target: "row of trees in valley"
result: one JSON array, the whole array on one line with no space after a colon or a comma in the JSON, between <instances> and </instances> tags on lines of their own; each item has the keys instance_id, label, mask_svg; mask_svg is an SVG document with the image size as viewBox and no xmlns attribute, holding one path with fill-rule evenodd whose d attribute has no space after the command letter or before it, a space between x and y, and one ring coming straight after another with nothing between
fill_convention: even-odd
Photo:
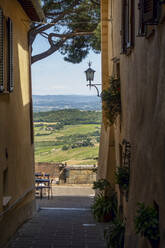
<instances>
[{"instance_id":1,"label":"row of trees in valley","mask_svg":"<svg viewBox=\"0 0 165 248\"><path fill-rule=\"evenodd\" d=\"M100 124L101 122L101 112L93 111L81 111L77 109L65 109L63 110L54 111L44 112L38 112L34 113L34 122L38 122L40 123L34 125L42 126L43 125L42 122L48 122L59 123L57 124L50 125L56 129L60 129L61 128L65 125L69 125L88 124Z\"/></svg>"}]
</instances>

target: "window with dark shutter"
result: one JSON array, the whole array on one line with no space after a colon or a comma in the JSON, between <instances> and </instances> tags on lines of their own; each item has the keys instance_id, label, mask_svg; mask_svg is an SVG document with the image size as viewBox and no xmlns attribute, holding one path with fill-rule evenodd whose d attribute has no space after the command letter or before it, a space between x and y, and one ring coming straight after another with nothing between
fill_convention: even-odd
<instances>
[{"instance_id":1,"label":"window with dark shutter","mask_svg":"<svg viewBox=\"0 0 165 248\"><path fill-rule=\"evenodd\" d=\"M161 13L161 6L160 1L154 0L139 0L138 8L139 10L139 23L138 36L143 36L147 35L147 25L157 25L159 22L160 17Z\"/></svg>"},{"instance_id":2,"label":"window with dark shutter","mask_svg":"<svg viewBox=\"0 0 165 248\"><path fill-rule=\"evenodd\" d=\"M143 17L144 23L149 23L153 21L154 19L154 0L143 0Z\"/></svg>"},{"instance_id":3,"label":"window with dark shutter","mask_svg":"<svg viewBox=\"0 0 165 248\"><path fill-rule=\"evenodd\" d=\"M7 70L7 90L10 92L12 92L14 88L13 73L13 27L12 20L9 18L8 17L7 24L7 59L8 63Z\"/></svg>"},{"instance_id":4,"label":"window with dark shutter","mask_svg":"<svg viewBox=\"0 0 165 248\"><path fill-rule=\"evenodd\" d=\"M4 10L0 9L0 92L3 92L4 90L4 20L3 11Z\"/></svg>"}]
</instances>

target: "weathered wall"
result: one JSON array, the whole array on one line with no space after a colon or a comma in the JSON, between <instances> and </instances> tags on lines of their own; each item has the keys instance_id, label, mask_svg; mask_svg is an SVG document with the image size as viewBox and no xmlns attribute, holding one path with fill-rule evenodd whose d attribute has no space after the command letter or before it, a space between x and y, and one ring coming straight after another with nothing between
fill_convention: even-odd
<instances>
[{"instance_id":1,"label":"weathered wall","mask_svg":"<svg viewBox=\"0 0 165 248\"><path fill-rule=\"evenodd\" d=\"M102 124L100 142L98 168L97 179L104 178L106 178L110 180L113 185L114 183L114 173L112 173L114 167L115 168L116 161L115 160L115 154L114 133L114 128L112 127L107 126L107 124L104 110L104 106L103 104L102 118L103 122ZM109 57L113 57L108 52L113 50L109 47L111 47L112 43L109 43L107 38L109 34L109 24L108 19L111 14L109 11L110 9L108 0L104 0L102 1L101 2L101 17L102 23L101 34L102 38L101 47L102 54L101 52L102 70L102 90L108 88L109 84L109 75L112 70L110 66L110 62ZM111 153L111 159L110 161L109 157Z\"/></svg>"},{"instance_id":2,"label":"weathered wall","mask_svg":"<svg viewBox=\"0 0 165 248\"><path fill-rule=\"evenodd\" d=\"M135 1L135 19L134 38L135 40L134 47L129 55L124 55L120 54L121 50L121 38L120 34L121 26L121 1L117 0L109 0L109 8L106 1L102 0L102 14L104 18L107 12L109 20L112 14L112 21L107 21L108 29L106 37L103 32L103 54L106 52L107 42L109 44L105 61L103 56L103 68L107 65L109 77L111 76L113 65L112 58L116 57L120 59L120 68L121 90L122 108L121 123L119 120L115 125L115 131L116 165L120 160L119 145L124 138L128 140L131 144L131 164L129 198L128 203L125 203L124 212L127 219L127 228L126 233L125 248L133 247L138 248L147 247L146 241L135 234L133 221L136 210L137 202L141 201L152 205L154 200L159 206L160 216L160 230L161 232L160 247L165 248L165 201L164 197L165 193L165 154L164 149L165 143L165 116L164 112L165 106L165 51L164 47L165 41L165 22L153 27L154 31L150 37L137 37L139 17L138 8L138 0ZM100 147L108 145L107 138L107 131L103 130L101 141L102 143ZM102 160L107 161L107 148L100 148ZM114 159L109 152L109 160ZM103 170L106 168L104 163ZM106 24L103 23L103 29Z\"/></svg>"},{"instance_id":3,"label":"weathered wall","mask_svg":"<svg viewBox=\"0 0 165 248\"><path fill-rule=\"evenodd\" d=\"M0 114L1 112L0 124L0 171L0 243L9 237L24 220L29 216L31 216L34 209L34 205L32 202L34 197L33 187L34 183L33 152L33 146L31 143L31 133L30 110L30 101L31 93L29 81L29 63L28 42L28 38L27 36L29 20L19 4L16 0L11 1L1 0L0 2L0 6L3 10L5 17L10 17L13 22L14 58L14 91L9 94L0 94ZM12 196L8 206L4 207L2 206L3 196ZM23 211L24 206L28 206L28 211ZM8 210L12 205L12 213Z\"/></svg>"},{"instance_id":4,"label":"weathered wall","mask_svg":"<svg viewBox=\"0 0 165 248\"><path fill-rule=\"evenodd\" d=\"M97 173L93 172L94 167L89 165L90 166L86 165L78 166L72 165L74 166L67 166L67 170L66 177L67 175L66 181L67 183L72 184L93 184L94 181L96 181L96 174Z\"/></svg>"}]
</instances>

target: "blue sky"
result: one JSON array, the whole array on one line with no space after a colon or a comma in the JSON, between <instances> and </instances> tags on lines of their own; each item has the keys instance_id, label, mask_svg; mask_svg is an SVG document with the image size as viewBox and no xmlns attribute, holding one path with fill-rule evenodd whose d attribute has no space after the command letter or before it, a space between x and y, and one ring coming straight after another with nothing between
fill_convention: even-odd
<instances>
[{"instance_id":1,"label":"blue sky","mask_svg":"<svg viewBox=\"0 0 165 248\"><path fill-rule=\"evenodd\" d=\"M88 68L88 64L89 60L92 61L92 68L96 71L95 76L94 83L101 83L101 56L92 52L88 56L82 63L78 64L74 64L63 61L63 56L57 52L52 55L38 62L37 62L32 65L32 93L36 95L68 95L72 94L81 95L96 95L96 91L94 88L90 91L86 84L87 84L84 71ZM46 50L47 44L45 40L38 38L34 45L34 54Z\"/></svg>"}]
</instances>

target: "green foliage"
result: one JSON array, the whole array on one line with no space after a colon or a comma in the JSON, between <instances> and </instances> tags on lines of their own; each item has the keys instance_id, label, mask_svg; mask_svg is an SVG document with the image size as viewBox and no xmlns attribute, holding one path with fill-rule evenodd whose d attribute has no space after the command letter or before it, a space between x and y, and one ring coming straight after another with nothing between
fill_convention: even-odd
<instances>
[{"instance_id":1,"label":"green foliage","mask_svg":"<svg viewBox=\"0 0 165 248\"><path fill-rule=\"evenodd\" d=\"M65 144L62 148L63 151L68 150L70 148L67 146Z\"/></svg>"},{"instance_id":2,"label":"green foliage","mask_svg":"<svg viewBox=\"0 0 165 248\"><path fill-rule=\"evenodd\" d=\"M128 167L124 166L125 167L118 167L116 173L115 172L116 183L119 184L120 189L124 191L128 192L129 186L129 185L130 169Z\"/></svg>"},{"instance_id":3,"label":"green foliage","mask_svg":"<svg viewBox=\"0 0 165 248\"><path fill-rule=\"evenodd\" d=\"M108 189L111 188L111 185L108 180L104 179L100 179L94 182L93 183L93 189L96 189L100 191L107 190L108 187Z\"/></svg>"},{"instance_id":4,"label":"green foliage","mask_svg":"<svg viewBox=\"0 0 165 248\"><path fill-rule=\"evenodd\" d=\"M143 203L138 203L138 206L135 218L134 219L135 229L137 234L139 234L144 237L151 241L159 241L160 237L159 228L159 215L158 211L155 207L151 206L145 206L145 204Z\"/></svg>"},{"instance_id":5,"label":"green foliage","mask_svg":"<svg viewBox=\"0 0 165 248\"><path fill-rule=\"evenodd\" d=\"M125 226L125 222L120 220L119 218L115 218L117 219L113 220L105 230L104 233L104 237L106 241L107 247L108 248L124 248L124 242Z\"/></svg>"},{"instance_id":6,"label":"green foliage","mask_svg":"<svg viewBox=\"0 0 165 248\"><path fill-rule=\"evenodd\" d=\"M56 126L57 129L57 126L71 125L84 124L100 124L101 122L101 112L93 111L81 111L77 109L65 109L63 110L54 111L44 112L38 112L34 113L34 121L37 122L58 122L58 124Z\"/></svg>"},{"instance_id":7,"label":"green foliage","mask_svg":"<svg viewBox=\"0 0 165 248\"><path fill-rule=\"evenodd\" d=\"M121 104L120 87L120 79L116 79L113 77L111 77L110 80L110 86L107 90L103 90L102 95L102 99L104 103L105 103L103 107L104 107L105 113L108 121L111 126L115 121L119 113L120 115L121 111Z\"/></svg>"},{"instance_id":8,"label":"green foliage","mask_svg":"<svg viewBox=\"0 0 165 248\"><path fill-rule=\"evenodd\" d=\"M99 193L95 196L94 203L92 206L92 212L94 216L97 221L104 222L112 220L116 217L117 211L117 198L116 193L112 187L108 180L104 179L99 179L99 180L93 183L93 189L99 190Z\"/></svg>"},{"instance_id":9,"label":"green foliage","mask_svg":"<svg viewBox=\"0 0 165 248\"><path fill-rule=\"evenodd\" d=\"M42 27L47 35L43 36L51 41L49 44L51 47L48 51L50 53L45 53L45 57L49 55L58 50L64 57L65 60L74 63L80 63L88 54L91 49L95 52L99 53L101 49L100 46L100 30L99 26L100 20L100 8L99 4L95 4L90 0L78 0L80 1L66 0L63 1L59 0L54 1L52 0L43 0L42 4L46 19L48 23L50 22L54 23L54 26L44 25L37 27L37 24L35 30L33 30L33 39L34 35L42 34ZM44 57L39 58L35 58L38 57L34 55L34 61L41 59Z\"/></svg>"},{"instance_id":10,"label":"green foliage","mask_svg":"<svg viewBox=\"0 0 165 248\"><path fill-rule=\"evenodd\" d=\"M100 222L106 222L112 220L116 217L117 211L117 198L116 193L112 188L108 195L104 195L103 193L99 193L99 194L95 196L94 202L91 208L92 210L92 212L96 220Z\"/></svg>"},{"instance_id":11,"label":"green foliage","mask_svg":"<svg viewBox=\"0 0 165 248\"><path fill-rule=\"evenodd\" d=\"M90 138L86 138L88 139L80 141L76 143L75 143L72 145L71 146L72 149L79 147L86 147L90 146L91 147L95 145L92 143Z\"/></svg>"},{"instance_id":12,"label":"green foliage","mask_svg":"<svg viewBox=\"0 0 165 248\"><path fill-rule=\"evenodd\" d=\"M64 127L64 123L62 122L58 123L53 127L57 130L59 130L63 128Z\"/></svg>"}]
</instances>

